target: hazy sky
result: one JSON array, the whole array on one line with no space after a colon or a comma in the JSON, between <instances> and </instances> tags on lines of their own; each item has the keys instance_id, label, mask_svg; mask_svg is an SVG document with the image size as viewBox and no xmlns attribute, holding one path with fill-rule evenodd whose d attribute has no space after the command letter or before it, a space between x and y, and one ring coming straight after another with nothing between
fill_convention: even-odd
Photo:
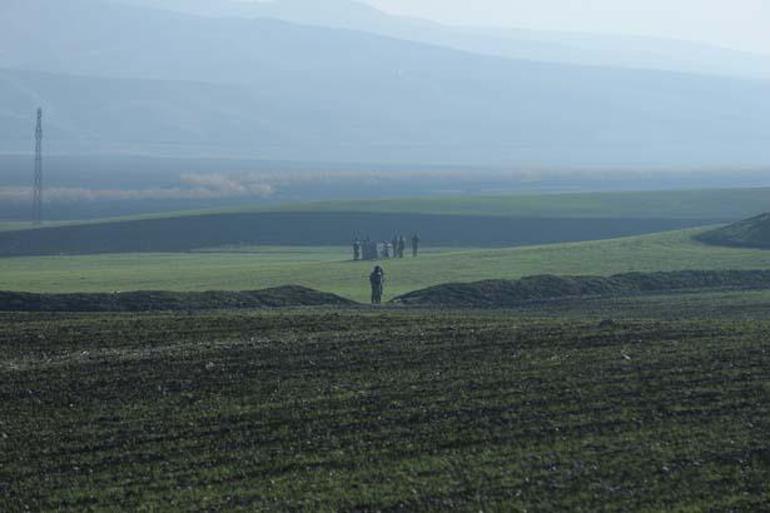
<instances>
[{"instance_id":1,"label":"hazy sky","mask_svg":"<svg viewBox=\"0 0 770 513\"><path fill-rule=\"evenodd\" d=\"M717 45L770 54L770 0L363 0L386 11L432 19L451 24L500 25L528 28L650 35L709 42Z\"/></svg>"}]
</instances>

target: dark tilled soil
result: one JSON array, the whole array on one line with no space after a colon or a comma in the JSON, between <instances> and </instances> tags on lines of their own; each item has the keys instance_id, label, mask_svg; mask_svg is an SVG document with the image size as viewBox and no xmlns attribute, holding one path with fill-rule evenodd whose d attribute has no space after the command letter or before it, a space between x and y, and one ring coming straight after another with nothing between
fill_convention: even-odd
<instances>
[{"instance_id":1,"label":"dark tilled soil","mask_svg":"<svg viewBox=\"0 0 770 513\"><path fill-rule=\"evenodd\" d=\"M600 328L597 318L529 319L506 312L323 310L149 314L0 314L0 512L71 512L97 511L432 512L460 511L601 512L682 511L767 512L770 475L770 344L768 319L617 320ZM606 320L618 313L610 308L600 312Z\"/></svg>"}]
</instances>

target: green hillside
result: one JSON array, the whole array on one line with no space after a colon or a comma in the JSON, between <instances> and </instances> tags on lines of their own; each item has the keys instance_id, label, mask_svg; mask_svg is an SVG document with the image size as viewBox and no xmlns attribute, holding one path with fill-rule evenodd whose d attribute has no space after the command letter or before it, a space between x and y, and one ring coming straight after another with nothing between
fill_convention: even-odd
<instances>
[{"instance_id":1,"label":"green hillside","mask_svg":"<svg viewBox=\"0 0 770 513\"><path fill-rule=\"evenodd\" d=\"M8 258L0 259L0 289L35 292L85 292L143 290L255 290L289 284L296 284L362 301L367 299L367 276L373 264L351 262L348 247L309 248L260 248L176 254L131 254ZM691 269L762 269L770 266L770 255L762 250L710 246L693 240L692 236L704 232L699 229L601 241L501 249L475 249L435 248L416 259L391 260L383 263L387 274L386 299L418 289L449 282L466 282L497 278L511 279L540 274L571 275L608 275L637 271L644 272Z\"/></svg>"},{"instance_id":2,"label":"green hillside","mask_svg":"<svg viewBox=\"0 0 770 513\"><path fill-rule=\"evenodd\" d=\"M763 214L730 225L714 229L698 235L699 240L709 244L725 246L770 249L770 214Z\"/></svg>"}]
</instances>

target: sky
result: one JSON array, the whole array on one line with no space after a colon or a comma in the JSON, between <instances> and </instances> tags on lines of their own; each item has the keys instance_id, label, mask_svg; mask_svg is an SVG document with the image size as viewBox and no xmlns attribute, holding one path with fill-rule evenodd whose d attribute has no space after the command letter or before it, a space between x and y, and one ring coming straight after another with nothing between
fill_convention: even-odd
<instances>
[{"instance_id":1,"label":"sky","mask_svg":"<svg viewBox=\"0 0 770 513\"><path fill-rule=\"evenodd\" d=\"M450 24L469 25L490 25L537 29L659 36L710 43L714 45L759 53L770 54L770 0L363 0L384 11L430 19Z\"/></svg>"}]
</instances>

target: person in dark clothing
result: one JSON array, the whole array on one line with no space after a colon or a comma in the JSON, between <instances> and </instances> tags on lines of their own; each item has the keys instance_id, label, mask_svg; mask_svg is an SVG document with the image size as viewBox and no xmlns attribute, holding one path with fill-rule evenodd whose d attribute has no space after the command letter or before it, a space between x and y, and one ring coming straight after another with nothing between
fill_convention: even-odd
<instances>
[{"instance_id":1,"label":"person in dark clothing","mask_svg":"<svg viewBox=\"0 0 770 513\"><path fill-rule=\"evenodd\" d=\"M361 243L358 238L355 238L353 242L353 247L354 261L358 261L361 260Z\"/></svg>"},{"instance_id":2,"label":"person in dark clothing","mask_svg":"<svg viewBox=\"0 0 770 513\"><path fill-rule=\"evenodd\" d=\"M398 250L397 250L399 259L400 258L404 258L405 249L406 245L406 240L404 236L400 236L398 240L398 245L397 243Z\"/></svg>"},{"instance_id":3,"label":"person in dark clothing","mask_svg":"<svg viewBox=\"0 0 770 513\"><path fill-rule=\"evenodd\" d=\"M370 274L369 279L371 287L371 300L372 304L377 305L381 304L383 295L385 278L383 269L379 266L375 266L374 271Z\"/></svg>"},{"instance_id":4,"label":"person in dark clothing","mask_svg":"<svg viewBox=\"0 0 770 513\"><path fill-rule=\"evenodd\" d=\"M411 241L413 257L417 257L418 255L420 239L418 235L418 234L415 233L412 238Z\"/></svg>"},{"instance_id":5,"label":"person in dark clothing","mask_svg":"<svg viewBox=\"0 0 770 513\"><path fill-rule=\"evenodd\" d=\"M392 255L393 259L398 257L398 236L394 235L393 239L391 241L392 251Z\"/></svg>"}]
</instances>

